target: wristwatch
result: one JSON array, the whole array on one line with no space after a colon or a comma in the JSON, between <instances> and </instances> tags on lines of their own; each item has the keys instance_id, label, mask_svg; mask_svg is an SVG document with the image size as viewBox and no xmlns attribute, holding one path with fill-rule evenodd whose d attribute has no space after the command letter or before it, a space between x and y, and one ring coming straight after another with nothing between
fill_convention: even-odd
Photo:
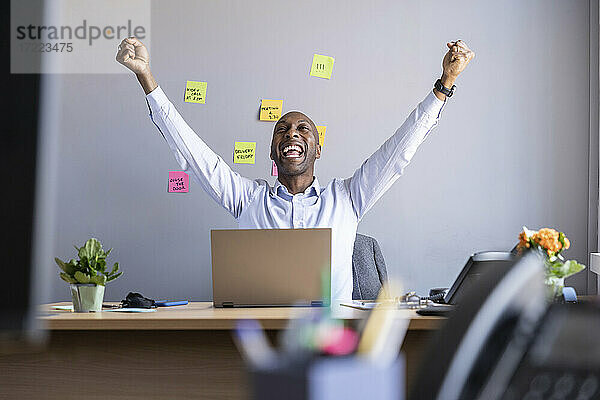
<instances>
[{"instance_id":1,"label":"wristwatch","mask_svg":"<svg viewBox=\"0 0 600 400\"><path fill-rule=\"evenodd\" d=\"M451 85L453 86L449 89L447 88L442 84L441 79L439 79L434 83L434 88L448 97L452 96L456 87L456 85Z\"/></svg>"}]
</instances>

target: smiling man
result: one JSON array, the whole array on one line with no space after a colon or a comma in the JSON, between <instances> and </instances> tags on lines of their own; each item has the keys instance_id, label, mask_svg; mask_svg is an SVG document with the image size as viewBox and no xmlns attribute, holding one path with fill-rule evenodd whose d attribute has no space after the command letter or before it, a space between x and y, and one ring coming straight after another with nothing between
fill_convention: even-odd
<instances>
[{"instance_id":1,"label":"smiling man","mask_svg":"<svg viewBox=\"0 0 600 400\"><path fill-rule=\"evenodd\" d=\"M312 120L303 113L296 111L286 113L275 124L271 145L270 157L276 163L279 175L273 187L263 179L250 180L233 171L222 158L215 154L186 123L158 85L150 71L148 51L140 41L134 38L126 38L119 46L115 59L135 73L145 93L152 120L167 141L182 170L194 176L205 191L236 218L240 228L332 228L331 293L333 299L351 299L353 286L352 275L352 255L357 226L362 217L402 174L417 149L437 123L447 95L452 96L455 80L475 55L461 40L447 43L448 50L442 61L443 73L433 89L386 142L357 169L351 178L335 179L322 187L314 175L314 164L321 154L317 129Z\"/></svg>"},{"instance_id":2,"label":"smiling man","mask_svg":"<svg viewBox=\"0 0 600 400\"><path fill-rule=\"evenodd\" d=\"M271 146L271 159L275 161L278 169L278 180L293 194L302 192L313 183L314 164L316 159L320 158L321 147L319 143L319 137L317 129L312 120L302 113L297 111L291 111L282 116L275 125Z\"/></svg>"}]
</instances>

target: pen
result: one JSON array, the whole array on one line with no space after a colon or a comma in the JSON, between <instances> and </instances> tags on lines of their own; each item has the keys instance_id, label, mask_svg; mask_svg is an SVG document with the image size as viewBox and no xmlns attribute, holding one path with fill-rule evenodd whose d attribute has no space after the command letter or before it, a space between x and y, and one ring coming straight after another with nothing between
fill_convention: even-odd
<instances>
[{"instance_id":1,"label":"pen","mask_svg":"<svg viewBox=\"0 0 600 400\"><path fill-rule=\"evenodd\" d=\"M409 319L400 317L394 307L386 306L386 293L392 292L382 290L380 295L377 300L380 304L372 310L359 343L358 349L358 353L364 356L373 362L381 366L385 366L391 364L397 358L409 323Z\"/></svg>"},{"instance_id":2,"label":"pen","mask_svg":"<svg viewBox=\"0 0 600 400\"><path fill-rule=\"evenodd\" d=\"M157 307L166 307L183 305L187 305L188 303L188 301L187 300L177 301L166 301L162 300L164 301L156 301L155 303Z\"/></svg>"}]
</instances>

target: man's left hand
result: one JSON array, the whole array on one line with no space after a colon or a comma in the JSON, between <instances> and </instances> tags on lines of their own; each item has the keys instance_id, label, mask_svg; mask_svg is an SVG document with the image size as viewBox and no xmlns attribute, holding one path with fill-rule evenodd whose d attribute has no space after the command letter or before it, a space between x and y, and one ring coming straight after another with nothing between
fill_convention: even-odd
<instances>
[{"instance_id":1,"label":"man's left hand","mask_svg":"<svg viewBox=\"0 0 600 400\"><path fill-rule=\"evenodd\" d=\"M458 76L466 67L471 60L475 57L475 53L461 40L447 43L448 51L445 55L442 62L443 72L441 79L441 83L447 88L451 88ZM446 96L434 89L435 94L443 101Z\"/></svg>"},{"instance_id":2,"label":"man's left hand","mask_svg":"<svg viewBox=\"0 0 600 400\"><path fill-rule=\"evenodd\" d=\"M443 74L451 78L456 79L460 73L464 70L470 61L475 57L475 53L461 40L456 40L458 41L446 43L449 49L444 58L442 63L443 69Z\"/></svg>"}]
</instances>

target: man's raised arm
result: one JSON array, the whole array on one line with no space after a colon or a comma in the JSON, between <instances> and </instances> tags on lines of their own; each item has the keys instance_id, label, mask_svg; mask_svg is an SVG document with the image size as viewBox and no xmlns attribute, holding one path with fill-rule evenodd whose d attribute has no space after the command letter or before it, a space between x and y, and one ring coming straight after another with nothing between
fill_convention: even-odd
<instances>
[{"instance_id":1,"label":"man's raised arm","mask_svg":"<svg viewBox=\"0 0 600 400\"><path fill-rule=\"evenodd\" d=\"M441 90L435 89L415 108L406 120L387 141L356 170L352 177L346 179L344 183L350 195L356 216L360 220L364 215L401 175L415 153L418 147L436 125L446 99L446 92L451 89L456 79L475 54L461 40L447 43L449 49L442 62L443 72L440 82L442 85Z\"/></svg>"},{"instance_id":2,"label":"man's raised arm","mask_svg":"<svg viewBox=\"0 0 600 400\"><path fill-rule=\"evenodd\" d=\"M150 110L150 117L169 145L183 171L194 176L206 192L217 202L230 212L235 218L239 217L245 205L250 201L252 194L258 183L243 177L231 170L227 163L210 149L187 124L158 85L150 70L148 49L136 38L125 38L119 46L115 60L135 73L146 95L146 99Z\"/></svg>"}]
</instances>

